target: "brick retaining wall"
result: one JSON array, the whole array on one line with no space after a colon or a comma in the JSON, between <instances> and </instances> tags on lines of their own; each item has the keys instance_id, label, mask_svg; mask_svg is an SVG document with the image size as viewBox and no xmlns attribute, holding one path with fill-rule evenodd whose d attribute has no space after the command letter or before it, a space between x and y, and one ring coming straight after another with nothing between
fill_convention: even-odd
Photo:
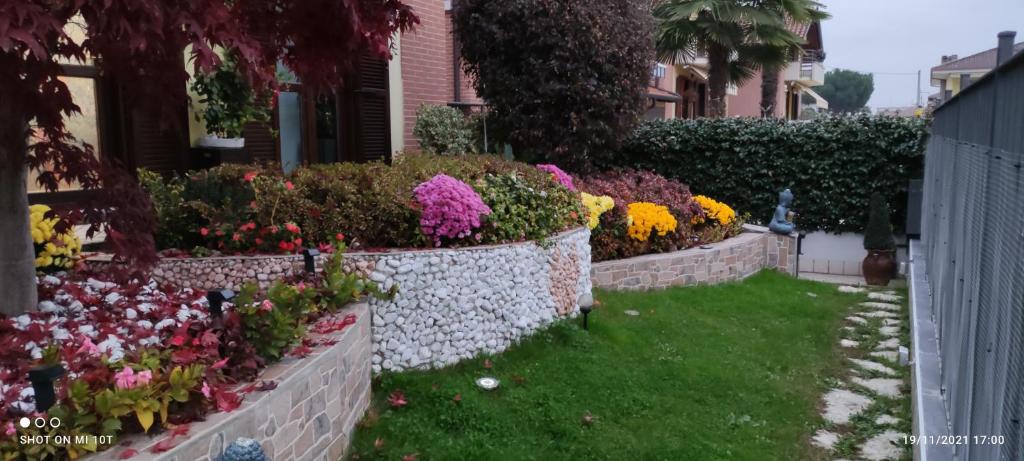
<instances>
[{"instance_id":1,"label":"brick retaining wall","mask_svg":"<svg viewBox=\"0 0 1024 461\"><path fill-rule=\"evenodd\" d=\"M796 275L796 236L785 236L772 233L760 226L744 226L745 232L735 237L710 245L710 249L695 248L669 253L653 254L624 259L591 263L591 278L593 287L620 290L637 290L701 284L713 284L742 279L765 268L773 268L792 275Z\"/></svg>"},{"instance_id":2,"label":"brick retaining wall","mask_svg":"<svg viewBox=\"0 0 1024 461\"><path fill-rule=\"evenodd\" d=\"M328 335L338 341L333 346L316 348L310 356L301 359L289 357L266 368L258 379L277 381L277 389L265 392L254 392L246 395L241 406L232 412L211 414L205 421L192 423L188 436L176 438L178 445L166 452L155 454L150 451L150 447L170 436L165 432L154 437L136 436L125 438L131 441L130 448L139 452L130 459L142 461L214 461L227 446L241 436L260 441L267 457L276 461L340 460L348 448L355 425L362 417L370 403L371 386L370 355L370 315L367 303L357 303L346 308L337 315L355 314L357 323L340 332ZM91 461L116 461L126 448L120 444L87 459Z\"/></svg>"}]
</instances>

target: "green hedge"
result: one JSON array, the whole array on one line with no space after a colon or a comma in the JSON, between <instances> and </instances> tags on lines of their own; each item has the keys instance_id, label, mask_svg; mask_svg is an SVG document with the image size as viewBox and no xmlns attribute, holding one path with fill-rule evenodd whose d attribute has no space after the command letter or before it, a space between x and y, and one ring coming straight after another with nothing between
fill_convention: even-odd
<instances>
[{"instance_id":1,"label":"green hedge","mask_svg":"<svg viewBox=\"0 0 1024 461\"><path fill-rule=\"evenodd\" d=\"M797 227L805 231L862 232L866 221L872 192L880 192L893 207L893 223L897 229L903 229L906 213L906 192L909 179L920 177L922 173L927 121L915 118L858 115L854 116L828 116L812 121L788 122L779 120L740 118L656 121L641 124L625 145L621 154L605 167L627 167L654 171L688 184L694 192L710 196L731 205L740 213L750 213L753 222L767 223L771 219L779 191L789 187L796 196Z\"/></svg>"}]
</instances>

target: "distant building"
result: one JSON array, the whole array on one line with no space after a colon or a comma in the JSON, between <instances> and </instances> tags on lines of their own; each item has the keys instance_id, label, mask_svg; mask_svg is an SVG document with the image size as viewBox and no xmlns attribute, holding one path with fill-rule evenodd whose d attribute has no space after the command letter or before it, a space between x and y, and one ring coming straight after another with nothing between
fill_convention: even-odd
<instances>
[{"instance_id":1,"label":"distant building","mask_svg":"<svg viewBox=\"0 0 1024 461\"><path fill-rule=\"evenodd\" d=\"M939 88L939 93L929 96L929 105L935 105L940 104L958 93L963 88L995 68L997 59L997 49L994 48L962 58L955 55L945 55L941 57L941 64L931 69L931 86ZM1024 51L1024 42L1014 45L1014 54Z\"/></svg>"}]
</instances>

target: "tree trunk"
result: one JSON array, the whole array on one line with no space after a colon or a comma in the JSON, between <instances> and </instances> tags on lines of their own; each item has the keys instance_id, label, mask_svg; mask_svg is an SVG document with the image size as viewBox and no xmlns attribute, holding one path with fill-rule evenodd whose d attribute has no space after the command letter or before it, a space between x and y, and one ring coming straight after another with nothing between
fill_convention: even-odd
<instances>
[{"instance_id":1,"label":"tree trunk","mask_svg":"<svg viewBox=\"0 0 1024 461\"><path fill-rule=\"evenodd\" d=\"M708 79L709 97L710 95L709 108L709 117L716 118L726 117L727 107L726 103L729 69L729 51L721 46L711 44L708 49L709 74Z\"/></svg>"},{"instance_id":2,"label":"tree trunk","mask_svg":"<svg viewBox=\"0 0 1024 461\"><path fill-rule=\"evenodd\" d=\"M14 316L30 310L35 310L37 305L37 292L35 278L35 261L34 248L29 227L29 209L27 193L27 182L28 170L24 160L27 146L24 123L12 126L1 126L0 130L9 131L0 135L0 218L0 289L0 313L10 316ZM3 120L19 120L12 117Z\"/></svg>"},{"instance_id":3,"label":"tree trunk","mask_svg":"<svg viewBox=\"0 0 1024 461\"><path fill-rule=\"evenodd\" d=\"M777 99L779 82L779 78L780 70L771 68L764 68L762 71L761 101L760 106L762 118L772 118L776 116Z\"/></svg>"}]
</instances>

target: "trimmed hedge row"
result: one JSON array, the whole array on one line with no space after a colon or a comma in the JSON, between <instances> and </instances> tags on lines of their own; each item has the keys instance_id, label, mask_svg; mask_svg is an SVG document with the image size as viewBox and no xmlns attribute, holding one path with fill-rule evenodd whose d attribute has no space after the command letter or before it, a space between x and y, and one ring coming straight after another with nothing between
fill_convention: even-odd
<instances>
[{"instance_id":1,"label":"trimmed hedge row","mask_svg":"<svg viewBox=\"0 0 1024 461\"><path fill-rule=\"evenodd\" d=\"M767 223L771 218L781 190L791 188L796 197L797 227L805 231L861 232L866 224L871 193L880 192L892 207L893 225L902 230L905 221L907 181L922 175L927 121L916 118L858 115L854 116L827 116L812 121L792 122L770 119L737 118L655 121L642 124L625 144L621 154L604 166L652 170L732 205L740 213L749 213L753 222Z\"/></svg>"}]
</instances>

